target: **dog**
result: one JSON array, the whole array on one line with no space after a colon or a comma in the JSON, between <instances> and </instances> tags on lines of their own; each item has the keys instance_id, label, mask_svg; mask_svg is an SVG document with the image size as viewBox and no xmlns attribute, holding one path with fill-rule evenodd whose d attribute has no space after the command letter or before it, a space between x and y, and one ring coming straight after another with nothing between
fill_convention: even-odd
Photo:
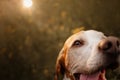
<instances>
[{"instance_id":1,"label":"dog","mask_svg":"<svg viewBox=\"0 0 120 80\"><path fill-rule=\"evenodd\" d=\"M120 46L120 42L119 38L112 36L107 36L101 32L93 30L89 30L85 31L81 31L77 33L72 35L72 36L67 39L63 47L58 56L56 63L56 67L55 76L54 80L58 80L59 78L59 74L62 74L63 76L63 80L106 80L105 74L107 69L116 69L119 65Z\"/></svg>"}]
</instances>

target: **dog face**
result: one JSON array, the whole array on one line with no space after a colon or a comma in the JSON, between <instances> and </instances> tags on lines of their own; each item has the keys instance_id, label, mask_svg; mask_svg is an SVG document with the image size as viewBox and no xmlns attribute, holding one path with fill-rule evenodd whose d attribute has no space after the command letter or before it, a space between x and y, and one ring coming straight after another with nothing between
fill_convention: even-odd
<instances>
[{"instance_id":1,"label":"dog face","mask_svg":"<svg viewBox=\"0 0 120 80\"><path fill-rule=\"evenodd\" d=\"M105 75L104 77L105 71L106 69L110 68L114 68L118 67L118 57L120 53L120 42L118 38L114 37L109 37L105 36L102 32L95 31L93 30L90 30L86 31L82 31L73 35L69 38L66 41L63 48L60 53L58 57L57 63L56 66L57 73L62 72L67 78L65 79L68 79L69 78L72 80L87 80L86 78L88 78L88 80L101 80L105 80ZM73 78L70 78L70 77L71 76L72 74L73 76ZM65 73L70 74L69 76Z\"/></svg>"},{"instance_id":2,"label":"dog face","mask_svg":"<svg viewBox=\"0 0 120 80\"><path fill-rule=\"evenodd\" d=\"M68 49L67 50L66 58L65 58L66 60L65 65L72 74L81 72L86 73L90 73L99 67L104 64L104 60L101 50L100 52L98 46L100 42L100 41L106 38L103 33L98 32L94 31L83 31L79 33L74 35L67 40L65 44L66 45Z\"/></svg>"}]
</instances>

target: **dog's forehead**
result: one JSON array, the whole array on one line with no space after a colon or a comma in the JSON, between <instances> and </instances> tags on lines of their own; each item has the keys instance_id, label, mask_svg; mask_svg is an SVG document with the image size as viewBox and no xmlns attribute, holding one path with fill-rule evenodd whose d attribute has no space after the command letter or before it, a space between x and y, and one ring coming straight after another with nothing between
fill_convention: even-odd
<instances>
[{"instance_id":1,"label":"dog's forehead","mask_svg":"<svg viewBox=\"0 0 120 80\"><path fill-rule=\"evenodd\" d=\"M69 46L76 40L80 40L82 37L82 39L86 39L90 41L91 40L96 40L102 38L100 37L105 37L103 33L98 31L92 30L89 30L85 31L81 31L75 34L74 34L67 39L65 43L65 45L66 43L68 47Z\"/></svg>"},{"instance_id":2,"label":"dog's forehead","mask_svg":"<svg viewBox=\"0 0 120 80\"><path fill-rule=\"evenodd\" d=\"M100 39L101 37L105 37L103 33L98 31L92 30L87 30L89 31L84 31L84 34L83 35L89 39Z\"/></svg>"}]
</instances>

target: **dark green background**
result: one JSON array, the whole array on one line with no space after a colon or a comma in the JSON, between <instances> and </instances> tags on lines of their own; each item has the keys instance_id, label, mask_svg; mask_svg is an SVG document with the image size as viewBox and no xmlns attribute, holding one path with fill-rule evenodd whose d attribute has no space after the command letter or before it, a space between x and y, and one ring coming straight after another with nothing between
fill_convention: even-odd
<instances>
[{"instance_id":1,"label":"dark green background","mask_svg":"<svg viewBox=\"0 0 120 80\"><path fill-rule=\"evenodd\" d=\"M62 47L64 42L70 35L79 30L84 29L84 30L93 29L101 31L107 34L109 34L120 37L120 0L33 0L33 7L30 9L24 8L22 4L22 0L0 0L0 80L53 80L54 74L54 70L56 58L59 52ZM108 80L120 80L120 71L118 68L118 70L111 72L110 70L108 74L107 73Z\"/></svg>"}]
</instances>

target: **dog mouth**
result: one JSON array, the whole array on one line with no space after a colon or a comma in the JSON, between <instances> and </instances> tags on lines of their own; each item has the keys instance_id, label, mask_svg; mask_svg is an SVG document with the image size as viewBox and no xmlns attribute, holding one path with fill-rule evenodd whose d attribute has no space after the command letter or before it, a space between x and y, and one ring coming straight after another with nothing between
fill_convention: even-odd
<instances>
[{"instance_id":1,"label":"dog mouth","mask_svg":"<svg viewBox=\"0 0 120 80\"><path fill-rule=\"evenodd\" d=\"M97 72L92 74L86 74L76 73L74 74L75 80L106 80L105 73L106 75L106 70L103 69L103 70Z\"/></svg>"},{"instance_id":2,"label":"dog mouth","mask_svg":"<svg viewBox=\"0 0 120 80\"><path fill-rule=\"evenodd\" d=\"M115 69L118 67L118 64L110 64L109 67L108 65L106 70L106 68L103 68L94 73L90 74L91 73L86 74L82 73L74 73L74 76L75 80L106 80L106 76L105 78L106 73L107 69L110 69L114 70Z\"/></svg>"}]
</instances>

